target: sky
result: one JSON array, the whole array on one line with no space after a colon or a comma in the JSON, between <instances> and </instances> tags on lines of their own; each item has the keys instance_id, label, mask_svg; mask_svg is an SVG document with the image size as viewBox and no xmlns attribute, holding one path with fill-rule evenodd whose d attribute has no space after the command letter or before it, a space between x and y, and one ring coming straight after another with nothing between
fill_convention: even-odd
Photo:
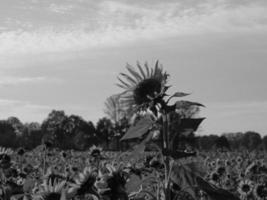
<instances>
[{"instance_id":1,"label":"sky","mask_svg":"<svg viewBox=\"0 0 267 200\"><path fill-rule=\"evenodd\" d=\"M200 115L206 118L199 130L198 134L219 134L227 132L242 132L251 130L256 131L263 135L267 135L267 36L267 0L168 0L164 1L156 0L133 1L129 0L94 1L90 0L0 0L0 119L5 119L10 116L17 116L22 122L43 121L52 109L63 110L69 115L74 114L82 116L86 120L96 122L99 118L104 116L104 102L109 96L122 91L116 85L119 72L126 72L126 62L135 67L138 60L141 64L147 62L152 67L157 59L171 76L169 82L172 86L171 92L181 91L193 94L186 99L203 103L207 107L202 109Z\"/></svg>"}]
</instances>

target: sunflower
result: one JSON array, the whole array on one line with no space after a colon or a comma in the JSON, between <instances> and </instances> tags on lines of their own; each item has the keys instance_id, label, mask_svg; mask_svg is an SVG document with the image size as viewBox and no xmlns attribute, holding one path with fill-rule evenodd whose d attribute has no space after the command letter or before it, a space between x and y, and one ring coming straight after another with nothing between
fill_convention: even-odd
<instances>
[{"instance_id":1,"label":"sunflower","mask_svg":"<svg viewBox=\"0 0 267 200\"><path fill-rule=\"evenodd\" d=\"M102 147L98 147L94 145L91 147L90 147L89 151L90 155L94 158L100 158L103 156L101 156L103 149Z\"/></svg>"},{"instance_id":2,"label":"sunflower","mask_svg":"<svg viewBox=\"0 0 267 200\"><path fill-rule=\"evenodd\" d=\"M55 172L55 168L51 167L50 166L47 170L47 171L44 177L44 181L47 183L51 182L52 184L60 181L63 181L67 178L62 174L60 174Z\"/></svg>"},{"instance_id":3,"label":"sunflower","mask_svg":"<svg viewBox=\"0 0 267 200\"><path fill-rule=\"evenodd\" d=\"M226 168L222 166L220 166L216 168L216 171L219 176L223 176L226 172Z\"/></svg>"},{"instance_id":4,"label":"sunflower","mask_svg":"<svg viewBox=\"0 0 267 200\"><path fill-rule=\"evenodd\" d=\"M7 169L11 166L11 156L13 153L14 152L10 149L5 148L1 147L0 148L0 168Z\"/></svg>"},{"instance_id":5,"label":"sunflower","mask_svg":"<svg viewBox=\"0 0 267 200\"><path fill-rule=\"evenodd\" d=\"M243 160L239 155L236 159L236 160L238 164L242 164L241 163Z\"/></svg>"},{"instance_id":6,"label":"sunflower","mask_svg":"<svg viewBox=\"0 0 267 200\"><path fill-rule=\"evenodd\" d=\"M241 196L242 198L246 197L252 193L253 189L253 182L249 180L245 179L247 180L243 180L239 183L238 188L238 190L237 190Z\"/></svg>"},{"instance_id":7,"label":"sunflower","mask_svg":"<svg viewBox=\"0 0 267 200\"><path fill-rule=\"evenodd\" d=\"M19 148L17 152L17 155L22 156L24 155L25 151L25 149L21 148Z\"/></svg>"},{"instance_id":8,"label":"sunflower","mask_svg":"<svg viewBox=\"0 0 267 200\"><path fill-rule=\"evenodd\" d=\"M106 181L108 189L100 195L107 197L112 200L118 200L116 199L124 200L128 200L128 195L126 189L126 184L129 180L129 175L123 167L123 165L118 165L120 166L116 167L113 165L107 164L106 167L107 171L108 169L108 174L106 178Z\"/></svg>"},{"instance_id":9,"label":"sunflower","mask_svg":"<svg viewBox=\"0 0 267 200\"><path fill-rule=\"evenodd\" d=\"M214 184L218 184L218 183L220 180L220 175L216 172L212 172L210 175L210 181Z\"/></svg>"},{"instance_id":10,"label":"sunflower","mask_svg":"<svg viewBox=\"0 0 267 200\"><path fill-rule=\"evenodd\" d=\"M50 182L45 182L41 185L44 187L42 187L40 192L38 195L34 195L33 198L33 200L66 200L65 188L66 182L64 181L60 182L56 182L48 181Z\"/></svg>"},{"instance_id":11,"label":"sunflower","mask_svg":"<svg viewBox=\"0 0 267 200\"><path fill-rule=\"evenodd\" d=\"M267 198L267 185L265 184L257 184L255 187L253 192L257 200L266 200Z\"/></svg>"},{"instance_id":12,"label":"sunflower","mask_svg":"<svg viewBox=\"0 0 267 200\"><path fill-rule=\"evenodd\" d=\"M8 155L12 155L14 153L13 150L12 150L8 148L0 147L0 155L4 154Z\"/></svg>"},{"instance_id":13,"label":"sunflower","mask_svg":"<svg viewBox=\"0 0 267 200\"><path fill-rule=\"evenodd\" d=\"M157 61L154 68L149 68L146 62L144 70L137 62L138 71L128 64L126 67L130 75L124 73L120 73L118 79L120 83L117 85L125 90L124 92L120 94L121 101L124 106L128 109L141 110L145 110L148 108L154 112L157 104L158 106L162 101L163 97L167 95L164 93L168 90L168 86L166 86L167 80L169 75L159 66L159 62Z\"/></svg>"},{"instance_id":14,"label":"sunflower","mask_svg":"<svg viewBox=\"0 0 267 200\"><path fill-rule=\"evenodd\" d=\"M75 183L70 183L71 187L68 191L68 193L71 197L72 196L76 194L79 195L92 194L98 197L98 194L97 189L95 186L95 185L97 178L98 173L90 167L85 167L87 168L84 168L83 172L79 174L79 177L75 179Z\"/></svg>"}]
</instances>

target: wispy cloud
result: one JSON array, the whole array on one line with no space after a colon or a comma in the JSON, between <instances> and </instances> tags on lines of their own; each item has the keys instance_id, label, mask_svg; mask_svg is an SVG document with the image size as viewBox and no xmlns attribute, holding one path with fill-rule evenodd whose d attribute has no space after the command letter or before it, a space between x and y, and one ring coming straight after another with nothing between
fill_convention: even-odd
<instances>
[{"instance_id":1,"label":"wispy cloud","mask_svg":"<svg viewBox=\"0 0 267 200\"><path fill-rule=\"evenodd\" d=\"M23 84L31 84L45 82L49 81L50 82L61 82L61 80L59 79L43 77L23 77L5 76L1 76L0 82L0 86L11 86Z\"/></svg>"},{"instance_id":2,"label":"wispy cloud","mask_svg":"<svg viewBox=\"0 0 267 200\"><path fill-rule=\"evenodd\" d=\"M73 6L71 5L61 5L53 3L49 5L49 10L56 13L61 14L65 14L69 12L73 9Z\"/></svg>"},{"instance_id":3,"label":"wispy cloud","mask_svg":"<svg viewBox=\"0 0 267 200\"><path fill-rule=\"evenodd\" d=\"M4 31L0 34L0 55L19 53L29 53L75 51L90 48L121 45L144 40L151 40L172 37L183 35L209 34L215 33L258 32L267 31L267 5L260 1L253 4L247 3L240 3L236 5L229 5L229 1L213 1L209 0L195 5L186 5L182 1L178 2L156 3L149 6L139 3L134 4L116 1L104 1L99 3L96 10L88 16L83 9L84 18L78 18L74 23L63 23L60 19L57 26L57 17L50 19L52 25L48 25L27 30L22 29L18 30ZM51 4L49 8L54 12L61 13L65 13L72 9L72 5ZM71 16L79 15L79 8Z\"/></svg>"},{"instance_id":4,"label":"wispy cloud","mask_svg":"<svg viewBox=\"0 0 267 200\"><path fill-rule=\"evenodd\" d=\"M34 121L41 122L45 119L52 110L64 110L67 115L71 115L73 114L83 116L85 120L93 120L95 123L98 119L93 113L97 112L97 108L92 108L88 109L86 105L64 104L45 105L32 102L28 101L24 101L9 99L0 99L0 120L2 119L6 119L10 116L15 116L19 118L22 122L30 122Z\"/></svg>"},{"instance_id":5,"label":"wispy cloud","mask_svg":"<svg viewBox=\"0 0 267 200\"><path fill-rule=\"evenodd\" d=\"M4 99L0 99L0 107L1 111L0 116L1 119L5 119L10 116L14 116L18 117L24 121L32 121L32 119L35 119L35 121L41 121L45 118L44 113L48 113L51 109L49 106L34 104L30 102L16 100Z\"/></svg>"}]
</instances>

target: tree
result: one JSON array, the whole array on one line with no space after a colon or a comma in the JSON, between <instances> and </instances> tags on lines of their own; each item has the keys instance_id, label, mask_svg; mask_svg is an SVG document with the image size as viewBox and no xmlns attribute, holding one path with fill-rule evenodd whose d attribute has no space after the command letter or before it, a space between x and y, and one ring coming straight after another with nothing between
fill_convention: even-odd
<instances>
[{"instance_id":1,"label":"tree","mask_svg":"<svg viewBox=\"0 0 267 200\"><path fill-rule=\"evenodd\" d=\"M210 150L214 147L216 140L220 137L216 135L210 135L208 136L203 136L198 138L198 144L200 145L198 145L201 150L209 151Z\"/></svg>"},{"instance_id":2,"label":"tree","mask_svg":"<svg viewBox=\"0 0 267 200\"><path fill-rule=\"evenodd\" d=\"M19 145L27 149L32 149L36 147L41 144L44 134L41 128L39 123L31 123L29 124L25 124L25 127L21 136L18 137Z\"/></svg>"},{"instance_id":3,"label":"tree","mask_svg":"<svg viewBox=\"0 0 267 200\"><path fill-rule=\"evenodd\" d=\"M15 131L17 135L18 135L22 134L24 127L23 123L16 117L12 117L14 116L10 117L7 119L7 122L11 124Z\"/></svg>"},{"instance_id":4,"label":"tree","mask_svg":"<svg viewBox=\"0 0 267 200\"><path fill-rule=\"evenodd\" d=\"M260 134L252 131L249 131L245 133L243 137L241 143L242 141L242 146L248 149L249 150L253 150L257 148L261 143L261 138Z\"/></svg>"},{"instance_id":5,"label":"tree","mask_svg":"<svg viewBox=\"0 0 267 200\"><path fill-rule=\"evenodd\" d=\"M220 136L222 137L217 138L215 142L216 147L222 150L223 149L228 149L229 150L230 149L230 145L227 138L224 136Z\"/></svg>"},{"instance_id":6,"label":"tree","mask_svg":"<svg viewBox=\"0 0 267 200\"><path fill-rule=\"evenodd\" d=\"M97 136L98 138L100 143L103 143L105 140L105 145L107 149L109 148L109 144L111 140L114 136L114 128L111 120L105 117L98 120L96 127L97 132Z\"/></svg>"},{"instance_id":7,"label":"tree","mask_svg":"<svg viewBox=\"0 0 267 200\"><path fill-rule=\"evenodd\" d=\"M63 131L65 134L65 140L72 141L72 144L68 144L71 146L76 149L80 149L81 150L92 145L92 144L96 143L95 132L95 128L92 122L87 123L84 119L79 116L74 115L70 115L64 122L63 120Z\"/></svg>"},{"instance_id":8,"label":"tree","mask_svg":"<svg viewBox=\"0 0 267 200\"><path fill-rule=\"evenodd\" d=\"M16 133L14 128L11 124L11 123L5 120L1 120L0 123L0 146L9 147L15 147L16 143Z\"/></svg>"},{"instance_id":9,"label":"tree","mask_svg":"<svg viewBox=\"0 0 267 200\"><path fill-rule=\"evenodd\" d=\"M267 135L265 135L262 139L263 146L266 151L267 149Z\"/></svg>"},{"instance_id":10,"label":"tree","mask_svg":"<svg viewBox=\"0 0 267 200\"><path fill-rule=\"evenodd\" d=\"M63 131L63 123L67 118L64 111L62 111L52 110L49 114L48 116L43 122L41 126L43 132L48 136L45 136L49 138L55 143L52 145L61 145L65 146L64 141L62 144L64 132Z\"/></svg>"},{"instance_id":11,"label":"tree","mask_svg":"<svg viewBox=\"0 0 267 200\"><path fill-rule=\"evenodd\" d=\"M241 148L242 144L242 142L241 142L244 135L242 132L237 132L235 133L224 133L223 136L225 136L227 139L232 150L239 150Z\"/></svg>"}]
</instances>

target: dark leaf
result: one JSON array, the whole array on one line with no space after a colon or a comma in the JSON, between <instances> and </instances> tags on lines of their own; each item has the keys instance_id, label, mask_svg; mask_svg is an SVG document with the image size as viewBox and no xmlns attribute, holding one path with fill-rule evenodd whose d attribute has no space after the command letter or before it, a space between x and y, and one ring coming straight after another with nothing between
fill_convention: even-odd
<instances>
[{"instance_id":1,"label":"dark leaf","mask_svg":"<svg viewBox=\"0 0 267 200\"><path fill-rule=\"evenodd\" d=\"M172 97L182 97L190 95L189 93L177 92L173 94Z\"/></svg>"},{"instance_id":2,"label":"dark leaf","mask_svg":"<svg viewBox=\"0 0 267 200\"><path fill-rule=\"evenodd\" d=\"M192 131L190 130L196 131L199 126L201 123L205 118L183 118L180 123L179 128L181 131L181 132L185 130L189 130Z\"/></svg>"},{"instance_id":3,"label":"dark leaf","mask_svg":"<svg viewBox=\"0 0 267 200\"><path fill-rule=\"evenodd\" d=\"M213 200L240 200L240 199L228 191L217 187L209 183L200 177L197 177L196 179L197 183L201 190L202 190Z\"/></svg>"},{"instance_id":4,"label":"dark leaf","mask_svg":"<svg viewBox=\"0 0 267 200\"><path fill-rule=\"evenodd\" d=\"M142 118L137 122L137 123L130 127L126 133L121 139L121 140L125 140L137 138L141 138L143 135L147 133L149 129L151 129L153 122L150 116L146 116Z\"/></svg>"},{"instance_id":5,"label":"dark leaf","mask_svg":"<svg viewBox=\"0 0 267 200\"><path fill-rule=\"evenodd\" d=\"M179 185L181 189L187 192L191 195L196 199L197 195L197 191L196 189L197 183L196 178L205 174L203 170L203 167L199 164L201 163L193 162L191 163L179 164L175 164L171 172L170 178L175 184Z\"/></svg>"},{"instance_id":6,"label":"dark leaf","mask_svg":"<svg viewBox=\"0 0 267 200\"><path fill-rule=\"evenodd\" d=\"M178 101L174 104L176 105L176 109L181 109L186 108L192 106L197 106L206 107L204 105L197 102L185 101Z\"/></svg>"},{"instance_id":7,"label":"dark leaf","mask_svg":"<svg viewBox=\"0 0 267 200\"><path fill-rule=\"evenodd\" d=\"M163 153L163 155L168 156L170 156L175 159L179 159L189 157L196 156L196 152L189 152L177 150L175 151L168 150L164 150Z\"/></svg>"}]
</instances>

